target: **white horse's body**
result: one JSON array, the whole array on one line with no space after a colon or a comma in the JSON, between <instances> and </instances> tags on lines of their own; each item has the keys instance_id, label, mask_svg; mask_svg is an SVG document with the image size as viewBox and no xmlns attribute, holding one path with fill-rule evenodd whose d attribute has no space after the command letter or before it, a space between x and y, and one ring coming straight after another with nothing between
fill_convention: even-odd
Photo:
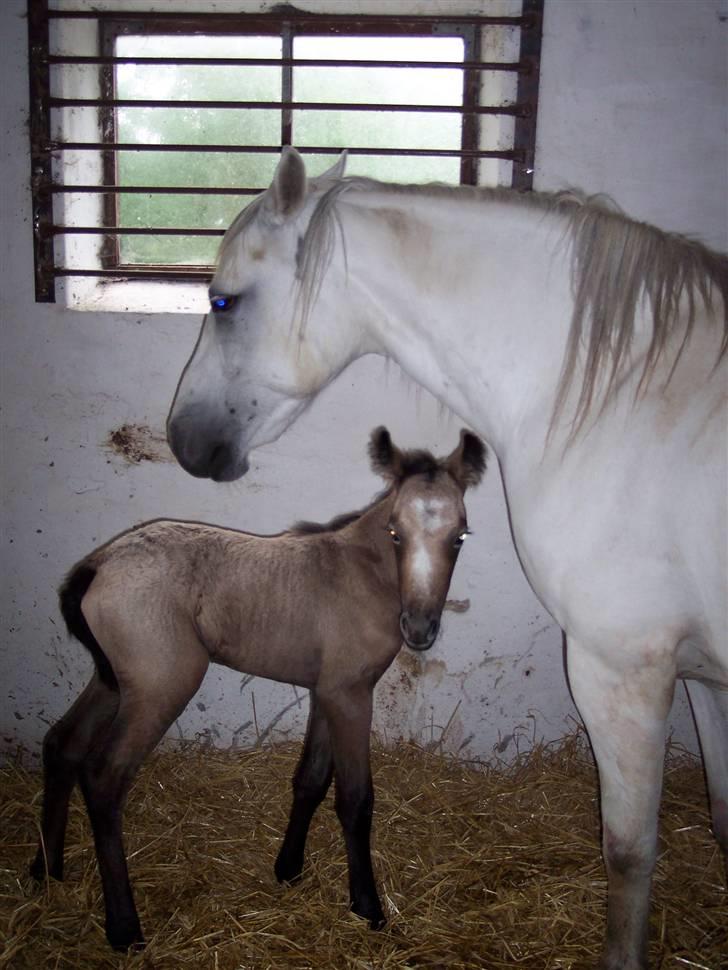
<instances>
[{"instance_id":1,"label":"white horse's body","mask_svg":"<svg viewBox=\"0 0 728 970\"><path fill-rule=\"evenodd\" d=\"M566 632L570 686L588 729L600 770L605 857L609 878L608 930L603 967L630 970L647 966L647 905L654 862L666 721L677 677L693 678L691 694L708 773L715 833L724 849L728 844L728 369L725 350L726 263L701 247L669 237L603 210L576 242L577 202L515 198L505 194L407 189L339 179L336 170L307 189L299 157L288 151L263 202L231 226L210 292L235 301L208 317L170 414L169 439L181 463L193 473L224 480L243 474L249 449L277 437L315 395L353 359L371 351L390 357L488 440L499 458L516 547L527 577L543 604ZM601 338L585 324L575 359L568 363L572 317L591 318L602 294L611 292L628 324L602 338L589 388L589 348ZM643 249L662 259L657 283L635 266ZM620 243L592 241L614 228L630 237ZM664 282L674 265L681 283Z\"/></svg>"}]
</instances>

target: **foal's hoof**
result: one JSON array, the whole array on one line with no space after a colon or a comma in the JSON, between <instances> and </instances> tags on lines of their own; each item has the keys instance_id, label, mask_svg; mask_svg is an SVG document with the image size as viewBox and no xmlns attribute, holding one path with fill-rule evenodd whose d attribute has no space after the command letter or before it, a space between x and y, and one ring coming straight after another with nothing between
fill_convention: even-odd
<instances>
[{"instance_id":1,"label":"foal's hoof","mask_svg":"<svg viewBox=\"0 0 728 970\"><path fill-rule=\"evenodd\" d=\"M29 867L29 873L30 877L37 881L44 882L47 876L59 881L63 881L63 866L47 869L44 855L39 853Z\"/></svg>"},{"instance_id":2,"label":"foal's hoof","mask_svg":"<svg viewBox=\"0 0 728 970\"><path fill-rule=\"evenodd\" d=\"M107 925L106 932L107 939L111 947L116 951L121 952L136 951L144 949L146 944L138 921L129 921L112 926Z\"/></svg>"},{"instance_id":3,"label":"foal's hoof","mask_svg":"<svg viewBox=\"0 0 728 970\"><path fill-rule=\"evenodd\" d=\"M281 883L292 885L300 881L303 869L303 862L295 861L292 863L279 857L274 864L274 871L277 881Z\"/></svg>"},{"instance_id":4,"label":"foal's hoof","mask_svg":"<svg viewBox=\"0 0 728 970\"><path fill-rule=\"evenodd\" d=\"M368 921L370 930L381 930L386 924L386 919L378 902L374 905L370 904L360 904L352 903L350 908L352 913L359 917Z\"/></svg>"}]
</instances>

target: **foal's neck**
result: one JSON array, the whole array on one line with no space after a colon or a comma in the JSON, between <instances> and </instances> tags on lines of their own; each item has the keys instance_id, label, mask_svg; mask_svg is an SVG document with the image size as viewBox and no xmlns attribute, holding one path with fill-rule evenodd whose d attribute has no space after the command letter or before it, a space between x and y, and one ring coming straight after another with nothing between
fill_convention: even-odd
<instances>
[{"instance_id":1,"label":"foal's neck","mask_svg":"<svg viewBox=\"0 0 728 970\"><path fill-rule=\"evenodd\" d=\"M396 560L393 551L391 537L387 529L395 499L394 492L389 492L369 507L353 522L345 528L346 540L355 546L368 548L377 561L390 581L397 582Z\"/></svg>"}]
</instances>

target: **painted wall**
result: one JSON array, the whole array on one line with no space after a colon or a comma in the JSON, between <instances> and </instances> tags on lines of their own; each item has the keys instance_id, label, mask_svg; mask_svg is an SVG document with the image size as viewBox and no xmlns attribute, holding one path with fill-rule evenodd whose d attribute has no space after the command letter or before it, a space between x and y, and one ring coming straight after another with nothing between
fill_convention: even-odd
<instances>
[{"instance_id":1,"label":"painted wall","mask_svg":"<svg viewBox=\"0 0 728 970\"><path fill-rule=\"evenodd\" d=\"M381 484L366 467L365 448L370 428L385 422L398 443L446 452L455 444L459 427L424 392L404 382L395 368L373 358L357 361L280 441L255 452L250 473L242 482L223 487L191 479L170 461L163 440L164 421L180 371L195 341L200 319L191 315L79 312L33 302L28 190L26 36L23 0L7 0L0 5L2 141L0 145L2 317L2 640L0 644L0 749L27 746L35 756L46 727L63 712L87 681L90 665L81 648L67 639L56 605L56 588L64 572L93 546L135 523L158 516L189 517L262 532L280 530L298 518L323 519L367 502ZM728 6L724 0L547 0L536 179L540 189L573 185L614 196L628 212L664 227L692 233L725 250L728 239L725 174L727 161L725 40ZM377 727L386 738L411 737L472 757L512 756L517 737L559 737L575 714L564 679L561 636L527 586L512 548L498 471L494 462L484 484L467 501L474 535L458 564L450 596L471 603L467 612L445 614L442 638L424 658L404 651L377 690ZM308 702L303 692L214 668L170 734L228 745L300 734ZM135 462L110 443L110 435L126 424L137 430L150 457ZM681 690L671 718L676 737L692 748L696 742Z\"/></svg>"}]
</instances>

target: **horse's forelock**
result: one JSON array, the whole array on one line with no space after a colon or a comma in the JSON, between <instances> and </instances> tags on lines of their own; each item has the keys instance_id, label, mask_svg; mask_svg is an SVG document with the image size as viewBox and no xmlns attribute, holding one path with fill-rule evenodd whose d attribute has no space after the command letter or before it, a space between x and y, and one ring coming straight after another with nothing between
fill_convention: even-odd
<instances>
[{"instance_id":1,"label":"horse's forelock","mask_svg":"<svg viewBox=\"0 0 728 970\"><path fill-rule=\"evenodd\" d=\"M258 217L265 202L266 192L263 192L252 200L235 218L225 233L218 251L214 279L226 292L234 292L241 287L243 283L241 273L243 261L242 241L245 231Z\"/></svg>"}]
</instances>

